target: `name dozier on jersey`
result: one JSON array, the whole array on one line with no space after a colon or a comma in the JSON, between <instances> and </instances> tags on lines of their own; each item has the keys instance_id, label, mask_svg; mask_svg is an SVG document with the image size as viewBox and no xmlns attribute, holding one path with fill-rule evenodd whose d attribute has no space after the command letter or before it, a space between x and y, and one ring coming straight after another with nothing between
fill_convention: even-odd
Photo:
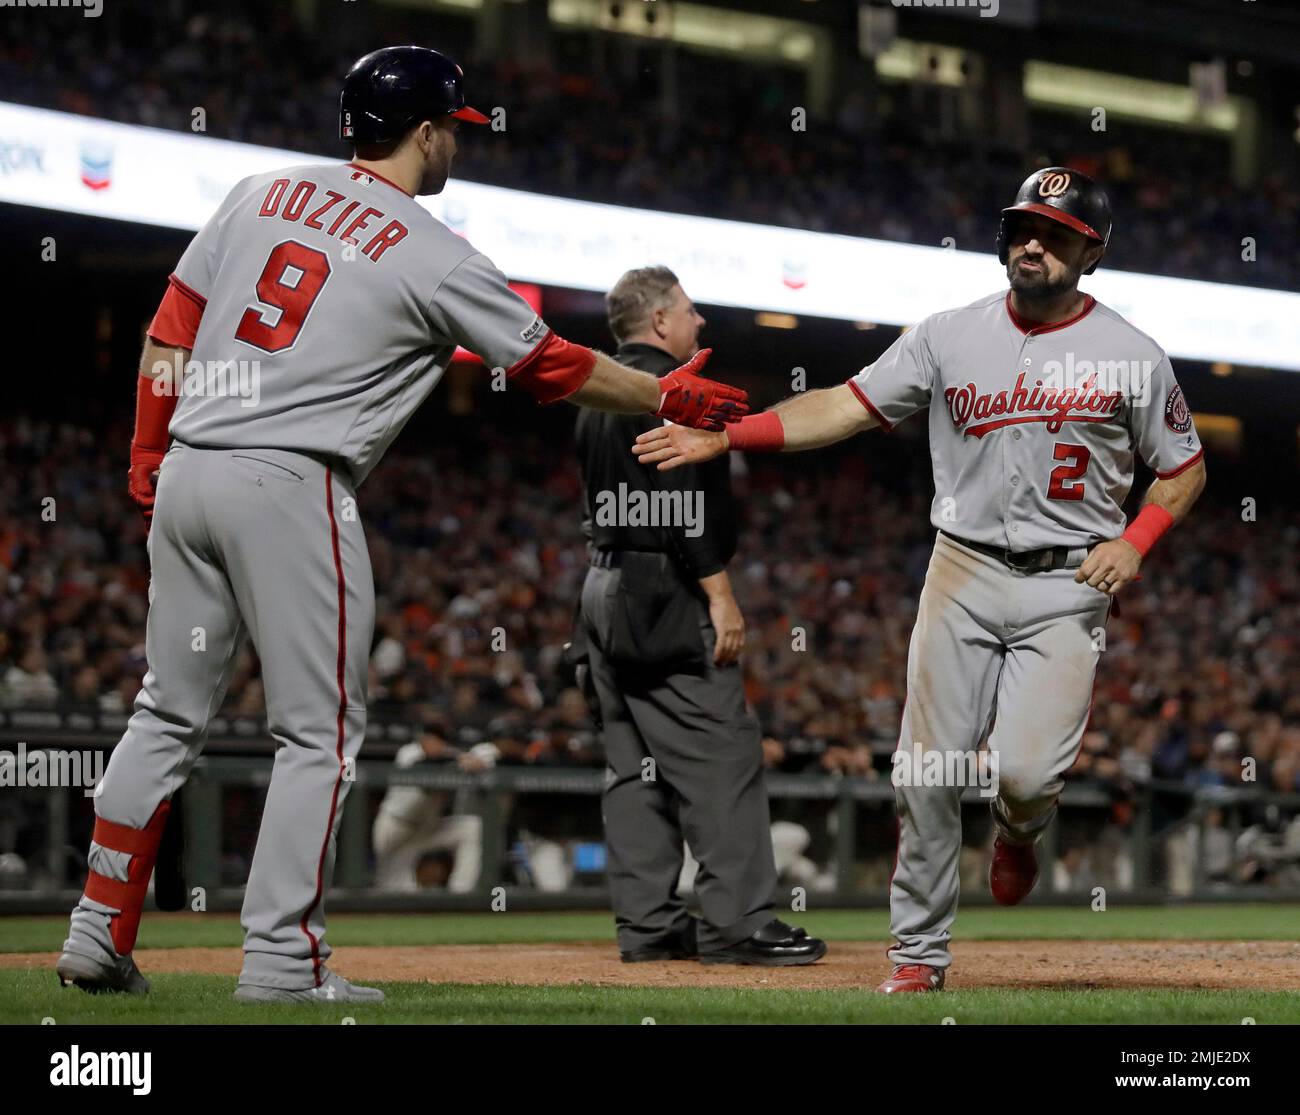
<instances>
[{"instance_id":1,"label":"name dozier on jersey","mask_svg":"<svg viewBox=\"0 0 1300 1115\"><path fill-rule=\"evenodd\" d=\"M316 190L316 183L305 180L296 181L281 210L281 204L290 185L290 178L279 178L272 183L258 213L259 218L279 217L288 222L301 221L306 227L321 231L346 243L357 244L356 234L368 228L372 217L382 220L385 215L383 210L368 206L349 222L348 217L362 204L332 190L323 190L327 200L302 217ZM361 253L375 263L393 246L407 237L408 229L400 220L390 221L361 248ZM349 202L326 229L323 219L342 201ZM353 180L371 182L374 178L359 171L353 174Z\"/></svg>"}]
</instances>

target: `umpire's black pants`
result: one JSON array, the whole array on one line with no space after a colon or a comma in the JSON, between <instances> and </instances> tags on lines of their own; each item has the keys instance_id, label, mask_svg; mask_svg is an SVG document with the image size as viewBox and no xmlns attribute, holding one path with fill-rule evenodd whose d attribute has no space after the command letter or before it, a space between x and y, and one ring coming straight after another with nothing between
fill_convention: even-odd
<instances>
[{"instance_id":1,"label":"umpire's black pants","mask_svg":"<svg viewBox=\"0 0 1300 1115\"><path fill-rule=\"evenodd\" d=\"M647 680L616 669L604 654L620 569L592 567L583 588L582 617L589 648L591 674L601 709L607 766L603 803L611 892L620 950L635 950L686 927L688 915L676 889L683 862L683 837L700 865L695 887L704 921L697 935L701 952L722 948L747 938L773 917L772 900L777 881L758 723L746 707L740 665L713 665L714 632L703 603L698 604L707 660L704 672L672 674Z\"/></svg>"}]
</instances>

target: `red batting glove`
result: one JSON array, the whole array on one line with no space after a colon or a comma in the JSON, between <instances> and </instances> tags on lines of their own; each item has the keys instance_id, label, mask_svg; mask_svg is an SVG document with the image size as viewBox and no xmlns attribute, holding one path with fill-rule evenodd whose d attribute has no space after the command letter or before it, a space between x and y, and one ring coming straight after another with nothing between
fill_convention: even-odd
<instances>
[{"instance_id":1,"label":"red batting glove","mask_svg":"<svg viewBox=\"0 0 1300 1115\"><path fill-rule=\"evenodd\" d=\"M660 406L656 414L678 424L713 431L721 430L726 423L738 421L749 412L748 397L744 390L720 383L697 374L707 361L712 352L711 348L700 350L688 361L660 379L662 390Z\"/></svg>"},{"instance_id":2,"label":"red batting glove","mask_svg":"<svg viewBox=\"0 0 1300 1115\"><path fill-rule=\"evenodd\" d=\"M137 400L135 429L130 451L130 464L128 472L128 496L141 509L147 529L151 526L158 472L169 443L168 426L178 400L174 391L155 391L155 380L142 374L137 381Z\"/></svg>"},{"instance_id":3,"label":"red batting glove","mask_svg":"<svg viewBox=\"0 0 1300 1115\"><path fill-rule=\"evenodd\" d=\"M134 440L131 445L130 464L128 475L128 494L132 501L141 509L147 528L151 525L157 477L165 452L140 446Z\"/></svg>"}]
</instances>

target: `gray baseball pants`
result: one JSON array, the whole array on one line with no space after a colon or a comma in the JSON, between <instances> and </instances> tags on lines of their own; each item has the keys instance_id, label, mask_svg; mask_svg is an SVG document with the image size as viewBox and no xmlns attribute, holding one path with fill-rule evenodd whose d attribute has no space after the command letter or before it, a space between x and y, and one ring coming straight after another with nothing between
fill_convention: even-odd
<instances>
[{"instance_id":1,"label":"gray baseball pants","mask_svg":"<svg viewBox=\"0 0 1300 1115\"><path fill-rule=\"evenodd\" d=\"M1065 774L1075 760L1090 711L1094 677L1111 598L1073 579L1087 549L1072 550L1067 568L1025 574L939 534L931 558L910 643L907 675L908 689L898 748L967 752L976 749L988 731L988 750L997 756L996 796L991 804L998 834L1013 843L1034 842L1053 817ZM951 965L950 930L958 906L962 785L896 784L895 788L899 828L898 857L890 888L891 932L897 942L887 955L896 964L920 963L943 969Z\"/></svg>"},{"instance_id":2,"label":"gray baseball pants","mask_svg":"<svg viewBox=\"0 0 1300 1115\"><path fill-rule=\"evenodd\" d=\"M146 641L148 671L124 736L114 750L96 794L96 817L139 830L184 782L203 747L209 721L221 705L241 640L249 635L260 656L269 727L277 748L242 912L246 951L240 982L295 989L316 986L331 949L325 941L324 901L334 866L336 833L365 731L367 666L374 621L374 593L370 562L349 475L309 455L270 449L201 449L173 442L161 468L149 545L151 579ZM94 956L114 955L108 918L120 911L84 896L74 911L66 948ZM130 855L94 843L89 855L91 872L124 880Z\"/></svg>"}]
</instances>

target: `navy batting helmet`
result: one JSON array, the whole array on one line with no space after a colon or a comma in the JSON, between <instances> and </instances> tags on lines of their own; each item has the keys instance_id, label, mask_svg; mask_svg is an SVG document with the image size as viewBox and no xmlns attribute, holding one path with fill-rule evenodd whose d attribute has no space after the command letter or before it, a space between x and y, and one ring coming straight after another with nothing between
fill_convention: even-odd
<instances>
[{"instance_id":1,"label":"navy batting helmet","mask_svg":"<svg viewBox=\"0 0 1300 1115\"><path fill-rule=\"evenodd\" d=\"M1112 229L1111 209L1105 192L1088 176L1066 167L1047 167L1029 176L1020 187L1013 205L1003 209L997 243L998 259L1006 265L1015 213L1035 213L1059 222L1106 246ZM1084 272L1091 274L1097 267L1095 263Z\"/></svg>"},{"instance_id":2,"label":"navy batting helmet","mask_svg":"<svg viewBox=\"0 0 1300 1115\"><path fill-rule=\"evenodd\" d=\"M421 121L447 115L474 123L489 123L488 117L465 104L462 70L452 59L432 49L415 46L398 46L379 49L359 59L345 77L340 98L340 138L356 144L381 143L397 139Z\"/></svg>"}]
</instances>

